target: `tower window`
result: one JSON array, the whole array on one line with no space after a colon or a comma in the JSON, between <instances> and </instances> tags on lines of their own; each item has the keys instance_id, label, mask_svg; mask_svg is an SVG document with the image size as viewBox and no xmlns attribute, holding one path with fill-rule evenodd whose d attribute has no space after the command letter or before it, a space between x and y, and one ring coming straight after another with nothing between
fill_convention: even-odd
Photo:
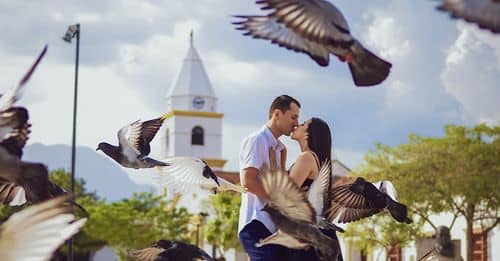
<instances>
[{"instance_id":1,"label":"tower window","mask_svg":"<svg viewBox=\"0 0 500 261\"><path fill-rule=\"evenodd\" d=\"M170 143L169 130L170 129L166 128L165 142L166 148L167 154L168 152Z\"/></svg>"},{"instance_id":2,"label":"tower window","mask_svg":"<svg viewBox=\"0 0 500 261\"><path fill-rule=\"evenodd\" d=\"M192 130L191 135L191 144L194 145L204 145L204 130L203 128L199 126L195 126Z\"/></svg>"}]
</instances>

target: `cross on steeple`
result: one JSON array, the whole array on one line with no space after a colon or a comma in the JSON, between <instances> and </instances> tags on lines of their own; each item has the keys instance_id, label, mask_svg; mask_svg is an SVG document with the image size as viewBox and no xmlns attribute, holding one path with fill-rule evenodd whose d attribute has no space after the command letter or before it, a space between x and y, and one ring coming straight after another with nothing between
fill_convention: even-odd
<instances>
[{"instance_id":1,"label":"cross on steeple","mask_svg":"<svg viewBox=\"0 0 500 261\"><path fill-rule=\"evenodd\" d=\"M190 45L193 46L193 31L191 28L190 35Z\"/></svg>"}]
</instances>

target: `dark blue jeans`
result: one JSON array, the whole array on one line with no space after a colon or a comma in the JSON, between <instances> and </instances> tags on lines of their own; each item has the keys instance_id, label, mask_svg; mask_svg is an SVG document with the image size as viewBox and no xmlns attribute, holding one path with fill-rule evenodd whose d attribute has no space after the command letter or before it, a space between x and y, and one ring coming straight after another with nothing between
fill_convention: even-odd
<instances>
[{"instance_id":1,"label":"dark blue jeans","mask_svg":"<svg viewBox=\"0 0 500 261\"><path fill-rule=\"evenodd\" d=\"M286 255L286 248L278 245L271 244L260 247L256 247L255 245L258 241L271 235L271 233L260 221L254 220L247 224L244 228L239 234L239 239L242 246L249 256L251 261L276 261L287 260Z\"/></svg>"}]
</instances>

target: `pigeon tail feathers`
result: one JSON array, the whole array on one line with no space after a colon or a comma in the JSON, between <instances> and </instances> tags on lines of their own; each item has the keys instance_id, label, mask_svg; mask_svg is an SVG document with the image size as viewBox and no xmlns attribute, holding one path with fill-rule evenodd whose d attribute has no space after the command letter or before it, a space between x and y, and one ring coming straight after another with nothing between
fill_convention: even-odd
<instances>
[{"instance_id":1,"label":"pigeon tail feathers","mask_svg":"<svg viewBox=\"0 0 500 261\"><path fill-rule=\"evenodd\" d=\"M376 85L384 81L389 75L392 64L378 57L374 54L365 48L357 41L353 44L352 51L352 56L354 59L354 61L348 63L351 74L356 86L361 87L367 87Z\"/></svg>"},{"instance_id":2,"label":"pigeon tail feathers","mask_svg":"<svg viewBox=\"0 0 500 261\"><path fill-rule=\"evenodd\" d=\"M401 223L411 224L413 222L412 220L408 218L408 213L407 208L405 205L393 200L389 197L387 195L386 200L387 204L387 208L391 216L397 221Z\"/></svg>"}]
</instances>

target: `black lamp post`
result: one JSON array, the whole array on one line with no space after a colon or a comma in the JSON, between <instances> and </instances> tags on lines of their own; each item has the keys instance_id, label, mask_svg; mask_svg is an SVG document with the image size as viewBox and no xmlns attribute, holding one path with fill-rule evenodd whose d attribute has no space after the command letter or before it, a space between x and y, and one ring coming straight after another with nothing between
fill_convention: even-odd
<instances>
[{"instance_id":1,"label":"black lamp post","mask_svg":"<svg viewBox=\"0 0 500 261\"><path fill-rule=\"evenodd\" d=\"M71 43L71 41L76 35L76 50L75 67L74 90L73 122L72 142L71 165L71 192L74 196L75 165L76 149L75 145L76 141L76 128L77 110L78 78L79 56L79 51L80 29L80 24L75 24L69 26L63 38L64 41ZM71 237L68 241L68 254L67 261L73 261L73 240Z\"/></svg>"}]
</instances>

